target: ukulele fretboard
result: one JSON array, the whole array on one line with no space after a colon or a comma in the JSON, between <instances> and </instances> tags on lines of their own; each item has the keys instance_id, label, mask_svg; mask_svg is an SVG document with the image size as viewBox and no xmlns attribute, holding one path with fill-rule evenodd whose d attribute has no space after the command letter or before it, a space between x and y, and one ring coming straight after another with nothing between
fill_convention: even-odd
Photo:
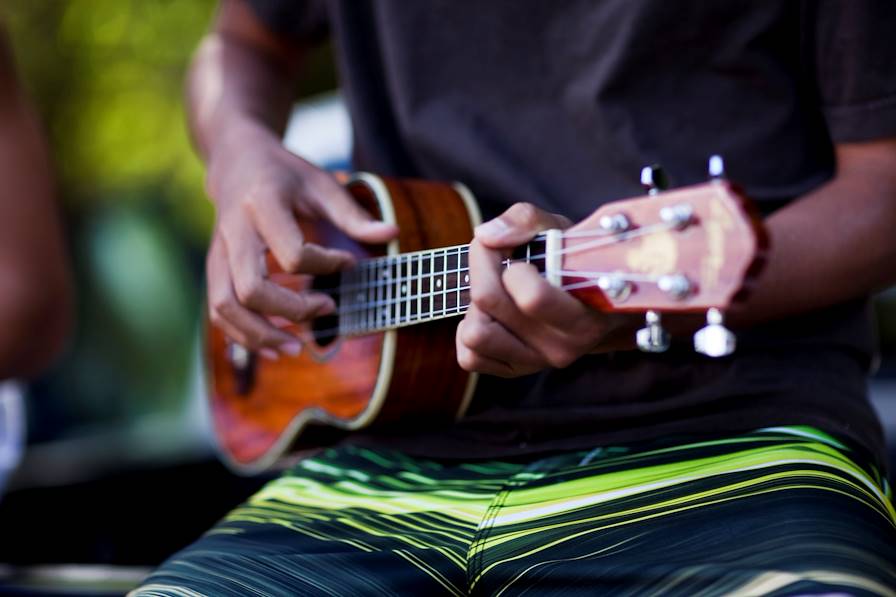
<instances>
[{"instance_id":1,"label":"ukulele fretboard","mask_svg":"<svg viewBox=\"0 0 896 597\"><path fill-rule=\"evenodd\" d=\"M354 268L341 274L338 303L339 331L341 335L359 335L464 314L470 303L470 278L468 260L469 244L363 260ZM504 261L505 265L518 261L534 264L540 271L544 270L545 240L539 236L531 242L517 249L510 258Z\"/></svg>"}]
</instances>

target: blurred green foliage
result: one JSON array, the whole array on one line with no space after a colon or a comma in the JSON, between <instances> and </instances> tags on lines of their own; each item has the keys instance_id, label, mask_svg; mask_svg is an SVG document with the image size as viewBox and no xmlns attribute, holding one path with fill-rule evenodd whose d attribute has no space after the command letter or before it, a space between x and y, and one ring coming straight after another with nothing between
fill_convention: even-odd
<instances>
[{"instance_id":1,"label":"blurred green foliage","mask_svg":"<svg viewBox=\"0 0 896 597\"><path fill-rule=\"evenodd\" d=\"M13 42L20 71L42 116L51 140L63 197L70 209L79 209L78 202L119 202L134 187L154 186L160 200L167 202L177 225L193 240L206 237L213 214L204 196L202 167L191 149L186 131L182 99L183 80L189 57L208 24L216 4L211 0L7 0L1 11Z\"/></svg>"},{"instance_id":2,"label":"blurred green foliage","mask_svg":"<svg viewBox=\"0 0 896 597\"><path fill-rule=\"evenodd\" d=\"M204 191L204 169L191 148L184 115L183 86L189 60L214 14L216 0L4 0L0 7L0 22L10 36L20 76L42 119L52 150L61 200L78 292L77 330L66 356L53 371L32 385L28 408L33 442L112 429L124 430L159 415L195 413L189 402L197 399L202 313L204 253L214 214ZM308 75L296 92L302 95L332 89L336 84L329 48L324 46L311 57Z\"/></svg>"},{"instance_id":3,"label":"blurred green foliage","mask_svg":"<svg viewBox=\"0 0 896 597\"><path fill-rule=\"evenodd\" d=\"M40 441L111 429L124 430L158 414L178 415L194 399L198 336L201 329L202 255L214 213L204 194L202 166L192 151L185 123L182 87L190 56L207 27L216 5L212 0L13 0L0 7L0 15L11 39L21 77L41 117L50 143L77 287L77 331L61 364L32 386L29 404L32 439Z\"/></svg>"}]
</instances>

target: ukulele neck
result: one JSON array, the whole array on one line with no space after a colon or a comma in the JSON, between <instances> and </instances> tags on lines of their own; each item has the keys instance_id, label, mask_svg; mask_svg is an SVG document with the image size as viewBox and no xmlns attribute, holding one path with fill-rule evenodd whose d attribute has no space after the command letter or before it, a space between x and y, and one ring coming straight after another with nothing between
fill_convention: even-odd
<instances>
[{"instance_id":1,"label":"ukulele neck","mask_svg":"<svg viewBox=\"0 0 896 597\"><path fill-rule=\"evenodd\" d=\"M361 335L464 314L470 304L469 245L454 246L363 260L354 268L342 273L339 288L339 331L341 335ZM530 242L516 249L509 258L504 260L505 267L517 262L532 263L542 275L545 271L546 235L538 235Z\"/></svg>"}]
</instances>

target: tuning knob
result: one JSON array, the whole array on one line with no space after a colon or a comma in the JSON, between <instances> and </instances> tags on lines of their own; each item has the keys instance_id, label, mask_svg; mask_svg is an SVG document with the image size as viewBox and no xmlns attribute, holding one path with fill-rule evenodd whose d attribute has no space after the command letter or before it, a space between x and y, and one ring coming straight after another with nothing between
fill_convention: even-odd
<instances>
[{"instance_id":1,"label":"tuning knob","mask_svg":"<svg viewBox=\"0 0 896 597\"><path fill-rule=\"evenodd\" d=\"M232 366L236 370L244 370L249 367L251 359L251 353L241 344L234 342L228 342L227 347L227 356Z\"/></svg>"},{"instance_id":2,"label":"tuning knob","mask_svg":"<svg viewBox=\"0 0 896 597\"><path fill-rule=\"evenodd\" d=\"M712 308L707 311L707 325L694 334L694 346L696 351L711 357L720 357L732 354L736 346L736 336L723 325L723 316L720 310Z\"/></svg>"},{"instance_id":3,"label":"tuning knob","mask_svg":"<svg viewBox=\"0 0 896 597\"><path fill-rule=\"evenodd\" d=\"M656 312L651 310L646 312L646 327L638 330L636 334L636 342L639 349L644 352L655 353L665 352L670 347L670 338L668 332L661 326L660 319L660 315Z\"/></svg>"},{"instance_id":4,"label":"tuning knob","mask_svg":"<svg viewBox=\"0 0 896 597\"><path fill-rule=\"evenodd\" d=\"M712 155L709 160L708 167L709 178L715 180L720 180L726 178L724 162L722 157L718 155Z\"/></svg>"},{"instance_id":5,"label":"tuning knob","mask_svg":"<svg viewBox=\"0 0 896 597\"><path fill-rule=\"evenodd\" d=\"M649 195L655 195L669 187L668 179L662 167L658 165L652 165L642 168L641 175L641 183Z\"/></svg>"}]
</instances>

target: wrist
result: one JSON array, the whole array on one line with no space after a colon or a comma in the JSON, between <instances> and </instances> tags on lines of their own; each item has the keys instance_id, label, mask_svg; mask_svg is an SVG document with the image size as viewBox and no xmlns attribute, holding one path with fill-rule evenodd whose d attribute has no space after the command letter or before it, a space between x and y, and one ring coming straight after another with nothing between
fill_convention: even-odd
<instances>
[{"instance_id":1,"label":"wrist","mask_svg":"<svg viewBox=\"0 0 896 597\"><path fill-rule=\"evenodd\" d=\"M273 130L249 116L242 115L229 118L216 132L207 149L206 160L206 183L207 191L216 205L225 194L228 179L232 181L234 173L242 171L238 164L248 157L254 158L281 148L280 138Z\"/></svg>"},{"instance_id":2,"label":"wrist","mask_svg":"<svg viewBox=\"0 0 896 597\"><path fill-rule=\"evenodd\" d=\"M214 163L222 160L229 161L249 150L255 151L272 147L279 147L281 143L280 136L266 124L248 114L240 114L222 120L210 142L207 153L206 162L209 167Z\"/></svg>"}]
</instances>

